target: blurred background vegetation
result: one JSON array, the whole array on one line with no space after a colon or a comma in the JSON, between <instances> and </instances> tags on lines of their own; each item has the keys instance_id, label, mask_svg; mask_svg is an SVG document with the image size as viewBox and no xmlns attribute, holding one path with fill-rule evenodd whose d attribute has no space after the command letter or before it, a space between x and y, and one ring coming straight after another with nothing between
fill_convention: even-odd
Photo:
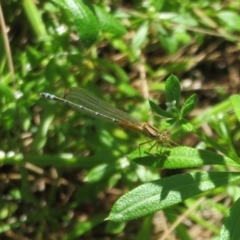
<instances>
[{"instance_id":1,"label":"blurred background vegetation","mask_svg":"<svg viewBox=\"0 0 240 240\"><path fill-rule=\"evenodd\" d=\"M75 112L66 105L40 98L39 92L49 92L62 98L73 87L78 86L85 89L116 107L122 109L138 119L149 122L161 130L161 119L151 112L148 102L148 97L165 108L164 81L172 73L180 77L183 99L197 92L199 101L196 109L191 116L206 133L224 145L229 144L229 135L233 137L230 148L239 147L239 124L227 112L231 110L227 100L231 94L239 92L240 30L240 2L235 0L223 1L218 0L178 1L151 0L141 1L94 1L95 5L109 13L116 21L116 29L107 31L103 24L93 44L86 47L83 36L79 36L74 16L55 1L8 0L1 3L0 67L1 71L0 92L0 154L1 168L0 229L1 239L159 239L167 226L178 216L191 206L193 200L170 209L164 215L163 212L127 223L109 223L104 221L115 201L122 195L142 183L160 177L160 171L145 168L128 162L127 155L146 139L138 134ZM217 197L220 202L212 200L209 193L209 200L199 212L198 216L190 215L168 239L209 239L217 235L225 212L219 209L232 200L220 189ZM200 143L194 135L186 136L174 135L174 139L178 144L195 147ZM210 114L207 123L197 119L207 109ZM86 28L85 33L91 32L92 28ZM10 53L6 45L6 39L10 46Z\"/></svg>"}]
</instances>

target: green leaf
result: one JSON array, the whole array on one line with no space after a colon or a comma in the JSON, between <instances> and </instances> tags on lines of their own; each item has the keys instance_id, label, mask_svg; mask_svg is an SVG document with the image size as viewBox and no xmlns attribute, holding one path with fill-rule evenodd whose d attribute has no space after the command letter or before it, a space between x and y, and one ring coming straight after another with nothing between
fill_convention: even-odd
<instances>
[{"instance_id":1,"label":"green leaf","mask_svg":"<svg viewBox=\"0 0 240 240\"><path fill-rule=\"evenodd\" d=\"M192 95L187 99L182 107L181 112L181 117L183 117L193 110L195 107L197 99L197 95L195 94Z\"/></svg>"},{"instance_id":2,"label":"green leaf","mask_svg":"<svg viewBox=\"0 0 240 240\"><path fill-rule=\"evenodd\" d=\"M189 147L184 147L180 147L170 148L161 148L160 152L156 153L157 152L150 152L153 154L148 153L149 148L142 149L141 147L128 155L128 159L138 164L150 167L157 168L171 169L190 168L199 167L205 165L224 165L236 167L240 167L237 163L229 158L225 157L224 155L220 155L210 151L191 148Z\"/></svg>"},{"instance_id":3,"label":"green leaf","mask_svg":"<svg viewBox=\"0 0 240 240\"><path fill-rule=\"evenodd\" d=\"M66 9L67 7L65 1L67 0L52 0L54 3L60 6L61 6L61 7Z\"/></svg>"},{"instance_id":4,"label":"green leaf","mask_svg":"<svg viewBox=\"0 0 240 240\"><path fill-rule=\"evenodd\" d=\"M36 36L40 39L41 39L47 36L48 35L46 29L46 28L41 15L41 11L36 7L37 3L33 1L29 0L23 0L22 3L23 8L28 19Z\"/></svg>"},{"instance_id":5,"label":"green leaf","mask_svg":"<svg viewBox=\"0 0 240 240\"><path fill-rule=\"evenodd\" d=\"M126 223L125 222L119 223L121 222L108 222L107 226L105 230L107 233L114 234L118 234L122 232L126 226Z\"/></svg>"},{"instance_id":6,"label":"green leaf","mask_svg":"<svg viewBox=\"0 0 240 240\"><path fill-rule=\"evenodd\" d=\"M88 6L84 4L82 0L74 1L76 0L62 0L60 1L54 0L54 2L69 11L73 18L77 26L78 32L82 43L85 47L89 48L97 39L98 34L99 30L99 25L97 20L93 13L89 8Z\"/></svg>"},{"instance_id":7,"label":"green leaf","mask_svg":"<svg viewBox=\"0 0 240 240\"><path fill-rule=\"evenodd\" d=\"M181 126L181 127L184 131L185 132L192 132L194 129L194 127L191 123L184 119L180 119L179 122Z\"/></svg>"},{"instance_id":8,"label":"green leaf","mask_svg":"<svg viewBox=\"0 0 240 240\"><path fill-rule=\"evenodd\" d=\"M149 99L149 103L152 110L161 116L168 117L166 118L171 118L173 117L172 114L171 114L168 112L159 107L157 104L150 100Z\"/></svg>"},{"instance_id":9,"label":"green leaf","mask_svg":"<svg viewBox=\"0 0 240 240\"><path fill-rule=\"evenodd\" d=\"M238 120L239 122L240 120L240 95L235 94L237 95L232 95L230 98L231 103L233 107L235 113Z\"/></svg>"},{"instance_id":10,"label":"green leaf","mask_svg":"<svg viewBox=\"0 0 240 240\"><path fill-rule=\"evenodd\" d=\"M168 32L169 33L165 34L159 33L159 41L163 49L169 53L170 54L175 54L173 53L177 52L179 45L177 41L175 36L172 36L174 35ZM158 30L157 28L156 30Z\"/></svg>"},{"instance_id":11,"label":"green leaf","mask_svg":"<svg viewBox=\"0 0 240 240\"><path fill-rule=\"evenodd\" d=\"M111 164L108 163L104 164L98 165L94 167L89 171L84 180L87 182L92 182L90 183L98 182L107 177L109 177L117 171L116 166L116 164Z\"/></svg>"},{"instance_id":12,"label":"green leaf","mask_svg":"<svg viewBox=\"0 0 240 240\"><path fill-rule=\"evenodd\" d=\"M1 202L0 216L0 220L6 219L11 217L18 208L18 207L17 203L11 202L5 202L4 204L4 200L3 202ZM2 223L1 226L2 228Z\"/></svg>"},{"instance_id":13,"label":"green leaf","mask_svg":"<svg viewBox=\"0 0 240 240\"><path fill-rule=\"evenodd\" d=\"M66 236L62 239L64 240L68 240L79 239L80 235L81 236L92 229L96 226L98 226L104 219L105 215L103 214L99 215L100 214L93 215L95 216L84 221L76 221L74 225L74 228L69 232L71 233L66 234Z\"/></svg>"},{"instance_id":14,"label":"green leaf","mask_svg":"<svg viewBox=\"0 0 240 240\"><path fill-rule=\"evenodd\" d=\"M222 21L224 25L227 25L230 29L231 30L236 30L240 31L240 18L239 13L232 11L220 11L217 15Z\"/></svg>"},{"instance_id":15,"label":"green leaf","mask_svg":"<svg viewBox=\"0 0 240 240\"><path fill-rule=\"evenodd\" d=\"M219 240L230 240L239 239L240 233L239 223L240 221L240 216L239 212L240 206L240 197L234 204L229 211L225 219L220 232Z\"/></svg>"},{"instance_id":16,"label":"green leaf","mask_svg":"<svg viewBox=\"0 0 240 240\"><path fill-rule=\"evenodd\" d=\"M131 45L133 50L137 50L140 49L140 48L145 40L146 40L148 32L149 25L147 21L145 22L140 26L135 35L135 36L132 41Z\"/></svg>"},{"instance_id":17,"label":"green leaf","mask_svg":"<svg viewBox=\"0 0 240 240\"><path fill-rule=\"evenodd\" d=\"M156 11L160 11L163 6L164 6L165 0L151 0L150 3L150 4L154 9Z\"/></svg>"},{"instance_id":18,"label":"green leaf","mask_svg":"<svg viewBox=\"0 0 240 240\"><path fill-rule=\"evenodd\" d=\"M99 7L94 4L92 5L91 5L94 11L99 22L99 23L101 30L120 36L124 35L126 32L126 28L115 18L102 8Z\"/></svg>"},{"instance_id":19,"label":"green leaf","mask_svg":"<svg viewBox=\"0 0 240 240\"><path fill-rule=\"evenodd\" d=\"M134 239L134 240L151 239L152 233L153 216L154 215L149 215L148 217L144 218L143 224L142 224L140 229L136 235Z\"/></svg>"},{"instance_id":20,"label":"green leaf","mask_svg":"<svg viewBox=\"0 0 240 240\"><path fill-rule=\"evenodd\" d=\"M36 133L34 139L32 143L32 149L35 149L33 150L38 151L43 148L47 141L47 133L49 129L50 125L52 122L54 117L54 113L53 108L56 106L48 105L48 107L46 107L42 117L42 120L37 132Z\"/></svg>"},{"instance_id":21,"label":"green leaf","mask_svg":"<svg viewBox=\"0 0 240 240\"><path fill-rule=\"evenodd\" d=\"M157 180L144 184L121 197L114 205L110 214L108 220L120 222L127 221L141 217L155 212L169 207L181 202L189 198L226 184L240 180L240 173L230 172L193 172L195 173L180 174L165 178Z\"/></svg>"},{"instance_id":22,"label":"green leaf","mask_svg":"<svg viewBox=\"0 0 240 240\"><path fill-rule=\"evenodd\" d=\"M209 144L219 151L235 161L236 163L240 164L240 159L236 154L236 153L227 148L225 148L220 144L211 138L201 132L200 130L194 128L192 129L194 133L198 135L203 141Z\"/></svg>"},{"instance_id":23,"label":"green leaf","mask_svg":"<svg viewBox=\"0 0 240 240\"><path fill-rule=\"evenodd\" d=\"M172 102L176 101L176 106L178 109L180 98L180 94L181 90L180 83L177 77L173 75L171 75L167 80L165 86L165 90L168 101L172 103Z\"/></svg>"}]
</instances>

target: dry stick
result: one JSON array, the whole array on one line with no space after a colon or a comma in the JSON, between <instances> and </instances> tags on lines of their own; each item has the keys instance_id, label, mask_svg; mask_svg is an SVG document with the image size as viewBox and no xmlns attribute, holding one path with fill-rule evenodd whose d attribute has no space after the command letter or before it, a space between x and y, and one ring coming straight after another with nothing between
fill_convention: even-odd
<instances>
[{"instance_id":1,"label":"dry stick","mask_svg":"<svg viewBox=\"0 0 240 240\"><path fill-rule=\"evenodd\" d=\"M14 70L13 63L12 59L11 50L9 43L8 35L7 34L7 30L4 19L2 10L1 3L0 4L0 26L2 30L4 44L6 51L7 59L10 73L13 84L13 87L15 91L16 89L15 75Z\"/></svg>"}]
</instances>

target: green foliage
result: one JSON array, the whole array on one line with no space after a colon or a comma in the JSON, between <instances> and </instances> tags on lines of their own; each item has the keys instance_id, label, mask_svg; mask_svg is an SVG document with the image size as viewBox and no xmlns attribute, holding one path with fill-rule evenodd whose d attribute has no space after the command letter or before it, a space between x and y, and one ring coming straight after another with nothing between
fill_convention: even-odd
<instances>
[{"instance_id":1,"label":"green foliage","mask_svg":"<svg viewBox=\"0 0 240 240\"><path fill-rule=\"evenodd\" d=\"M181 114L183 117L192 111L195 107L197 100L197 96L198 95L194 94L190 96L185 102L181 110Z\"/></svg>"},{"instance_id":2,"label":"green foliage","mask_svg":"<svg viewBox=\"0 0 240 240\"><path fill-rule=\"evenodd\" d=\"M167 95L167 100L170 102L175 102L175 107L177 108L179 107L180 93L181 89L180 88L180 84L178 79L173 75L167 79L165 87L166 97Z\"/></svg>"},{"instance_id":3,"label":"green foliage","mask_svg":"<svg viewBox=\"0 0 240 240\"><path fill-rule=\"evenodd\" d=\"M180 146L182 147L176 147L171 149L167 148L161 148L160 154L159 151L153 152L154 157L146 151L150 148L142 149L139 157L139 150L136 150L129 155L129 160L134 161L135 163L150 167L159 168L169 169L190 168L194 168L206 165L226 165L235 167L239 166L231 159L207 150L203 150L186 147Z\"/></svg>"},{"instance_id":4,"label":"green foliage","mask_svg":"<svg viewBox=\"0 0 240 240\"><path fill-rule=\"evenodd\" d=\"M190 197L203 193L214 188L240 180L240 173L218 172L193 172L195 173L180 174L166 178L161 179L149 182L138 187L123 196L117 201L113 207L108 219L114 221L126 221L144 216L151 213L164 209L181 202L185 200Z\"/></svg>"},{"instance_id":5,"label":"green foliage","mask_svg":"<svg viewBox=\"0 0 240 240\"><path fill-rule=\"evenodd\" d=\"M84 47L88 48L92 46L97 39L100 28L103 31L109 32L120 36L126 33L125 29L119 22L103 9L94 4L86 3L81 0L77 1L71 0L64 0L58 1L54 0L55 3L61 7L65 8L73 18L78 31L79 36Z\"/></svg>"},{"instance_id":6,"label":"green foliage","mask_svg":"<svg viewBox=\"0 0 240 240\"><path fill-rule=\"evenodd\" d=\"M172 114L164 110L155 103L153 101L149 100L149 103L153 111L160 115L164 117L171 118L172 118Z\"/></svg>"},{"instance_id":7,"label":"green foliage","mask_svg":"<svg viewBox=\"0 0 240 240\"><path fill-rule=\"evenodd\" d=\"M232 95L230 98L231 103L232 105L237 118L238 118L238 121L240 121L240 103L239 105L240 100L240 96L238 95Z\"/></svg>"},{"instance_id":8,"label":"green foliage","mask_svg":"<svg viewBox=\"0 0 240 240\"><path fill-rule=\"evenodd\" d=\"M239 237L240 231L238 225L240 218L239 220L239 215L240 199L238 199L231 208L226 217L222 227L221 230L219 239L236 239Z\"/></svg>"},{"instance_id":9,"label":"green foliage","mask_svg":"<svg viewBox=\"0 0 240 240\"><path fill-rule=\"evenodd\" d=\"M0 37L0 69L1 73L0 94L0 158L1 168L0 231L3 239L12 234L20 238L39 239L76 239L94 234L95 227L113 235L128 236L130 224L136 224L136 239L152 239L152 223L156 211L162 209L170 222L174 221L195 203L198 193L205 197L213 208L226 217L220 232L220 239L234 239L238 234L236 227L238 220L239 190L235 181L239 182L239 128L239 95L233 95L228 100L229 94L218 94L219 105L207 100L207 111L199 104L197 111L202 110L194 118L189 116L197 105L197 95L189 91L180 91L184 81L206 60L208 67L210 59L219 55L219 51L211 54L219 37L224 46L230 43L236 53L239 40L239 20L238 5L236 1L229 1L224 5L219 1L197 1L192 2L168 1L135 1L126 6L124 2L114 1L108 3L101 1L93 4L88 1L65 0L41 1L23 0L25 1L1 1L6 26L2 31ZM162 131L169 130L172 138L156 145L148 152L154 142L141 145L146 139L138 134L75 112L67 106L40 98L39 93L43 91L53 93L62 98L72 87L79 86L139 119L150 122ZM190 220L217 235L219 230L195 214L189 214ZM196 134L207 149L198 149L185 142L184 136L195 139ZM190 239L188 228L181 223L176 230L176 238ZM159 168L183 171L177 174L161 178ZM216 203L213 199L219 195L228 197L227 202L234 202L231 208L224 205L224 201ZM207 125L214 134L210 137L203 132L201 127ZM153 114L149 114L149 105L151 109L162 118L157 121ZM144 215L142 221L124 222ZM167 100L159 107L157 103L160 97ZM140 96L147 96L148 89L150 93L149 103ZM11 54L6 49L6 42L10 42ZM233 108L234 115L226 114ZM175 75L181 76L180 82Z\"/></svg>"},{"instance_id":10,"label":"green foliage","mask_svg":"<svg viewBox=\"0 0 240 240\"><path fill-rule=\"evenodd\" d=\"M239 172L234 173L224 172L213 172L204 171L184 174L180 174L165 178L149 182L138 187L121 197L114 205L108 219L114 221L127 221L147 215L174 205L196 195L205 193L205 192L223 185L230 184L240 180ZM238 156L230 150L224 148L215 141L205 135L197 129L189 122L183 118L186 114L193 110L196 103L196 95L194 94L187 99L182 108L178 104L174 104L174 106L168 106L168 111L172 112L172 122L178 122L185 131L193 131L205 142L211 145L216 149L224 154L228 157L204 150L199 150L186 147L162 148L150 153L149 148L140 148L129 155L129 159L135 163L154 168L172 169L185 168L190 168L199 167L205 165L217 165L230 166L238 168L240 160ZM175 103L178 103L180 98L180 84L177 78L172 75L166 80L166 93L167 99ZM226 230L226 224L221 229L221 236L232 235L236 235L233 228ZM162 109L159 110L156 105L151 102L151 104L158 114L165 115ZM231 98L233 105L237 106L238 96ZM234 221L236 217L229 216L230 220L226 219L226 223Z\"/></svg>"}]
</instances>

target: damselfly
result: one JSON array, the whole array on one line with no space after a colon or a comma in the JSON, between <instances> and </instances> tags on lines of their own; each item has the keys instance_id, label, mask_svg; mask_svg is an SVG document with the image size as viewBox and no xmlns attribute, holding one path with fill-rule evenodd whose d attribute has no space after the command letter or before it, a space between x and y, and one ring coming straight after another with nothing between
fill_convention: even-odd
<instances>
[{"instance_id":1,"label":"damselfly","mask_svg":"<svg viewBox=\"0 0 240 240\"><path fill-rule=\"evenodd\" d=\"M170 142L170 134L168 129L161 133L156 128L145 122L142 122L134 118L128 114L120 110L115 108L92 94L81 88L74 87L76 88L72 88L68 94L66 94L65 99L56 96L51 94L42 92L40 95L45 98L62 102L69 105L76 110L96 118L103 119L103 120L113 122L121 126L140 132L150 139L155 140L155 143L149 148L149 153L153 147L158 143Z\"/></svg>"}]
</instances>

